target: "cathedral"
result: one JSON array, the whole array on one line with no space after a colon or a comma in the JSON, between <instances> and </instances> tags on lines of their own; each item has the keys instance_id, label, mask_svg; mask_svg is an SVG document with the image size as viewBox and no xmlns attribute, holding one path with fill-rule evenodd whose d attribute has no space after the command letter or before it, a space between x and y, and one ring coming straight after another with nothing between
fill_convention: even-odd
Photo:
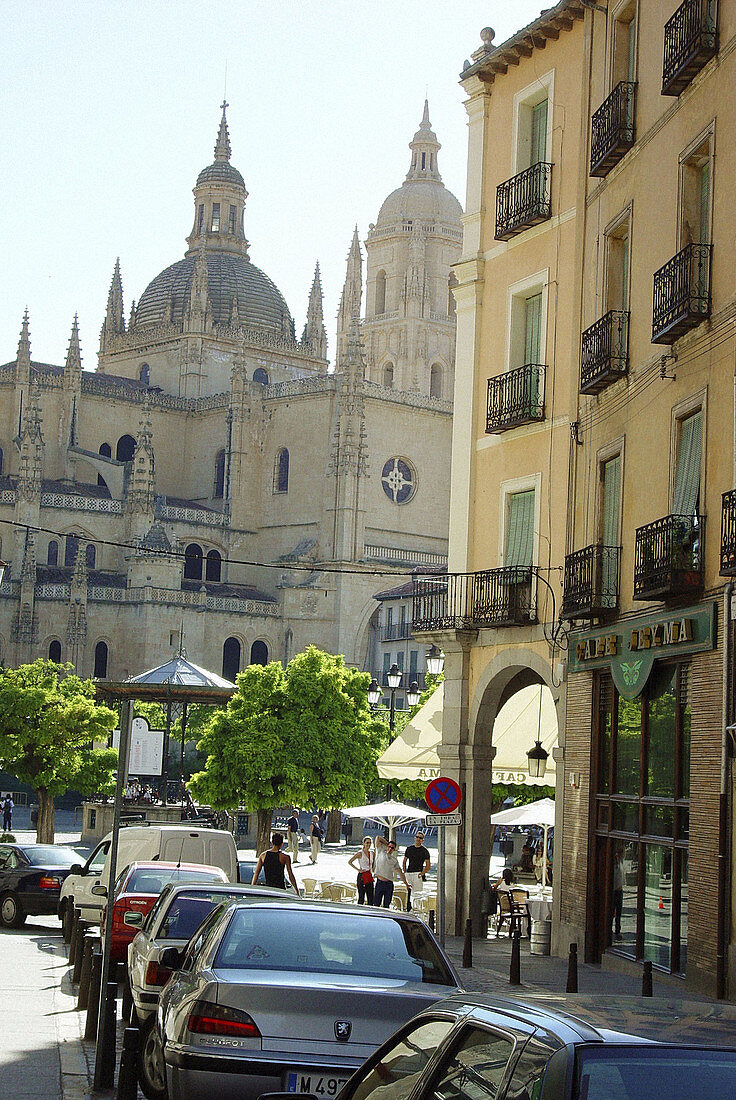
<instances>
[{"instance_id":1,"label":"cathedral","mask_svg":"<svg viewBox=\"0 0 736 1100\"><path fill-rule=\"evenodd\" d=\"M9 563L0 591L0 660L8 666L43 657L73 662L81 675L120 680L139 673L184 648L192 660L231 679L248 664L287 659L310 643L345 656L349 663L375 671L378 615L375 594L416 567L438 569L446 565L455 337L452 267L462 252L461 206L441 182L438 148L426 104L404 182L386 198L362 245L355 228L338 315L335 364L328 363L319 266L315 271L301 338L281 291L251 259L245 231L246 185L234 164L224 103L212 161L196 178L192 224L183 258L170 265L125 310L120 263L114 267L95 370L83 369L76 316L63 366L32 360L30 316L24 315L16 357L0 367L0 556Z\"/></svg>"}]
</instances>

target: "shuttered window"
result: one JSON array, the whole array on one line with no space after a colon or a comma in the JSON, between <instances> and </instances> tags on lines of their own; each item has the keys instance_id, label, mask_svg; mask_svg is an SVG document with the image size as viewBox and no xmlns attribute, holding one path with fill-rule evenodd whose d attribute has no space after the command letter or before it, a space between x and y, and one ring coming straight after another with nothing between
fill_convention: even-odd
<instances>
[{"instance_id":1,"label":"shuttered window","mask_svg":"<svg viewBox=\"0 0 736 1100\"><path fill-rule=\"evenodd\" d=\"M699 192L698 196L699 204L699 220L698 243L710 243L710 161L706 160L699 169Z\"/></svg>"},{"instance_id":2,"label":"shuttered window","mask_svg":"<svg viewBox=\"0 0 736 1100\"><path fill-rule=\"evenodd\" d=\"M532 108L531 147L531 165L542 162L546 162L548 103L546 98Z\"/></svg>"},{"instance_id":3,"label":"shuttered window","mask_svg":"<svg viewBox=\"0 0 736 1100\"><path fill-rule=\"evenodd\" d=\"M621 481L621 456L617 455L602 464L602 490L601 529L602 543L606 546L619 546L619 538L620 485Z\"/></svg>"},{"instance_id":4,"label":"shuttered window","mask_svg":"<svg viewBox=\"0 0 736 1100\"><path fill-rule=\"evenodd\" d=\"M701 473L702 439L702 409L679 422L679 436L672 510L674 515L695 515L698 510Z\"/></svg>"},{"instance_id":5,"label":"shuttered window","mask_svg":"<svg viewBox=\"0 0 736 1100\"><path fill-rule=\"evenodd\" d=\"M542 305L542 293L539 292L525 299L525 339L524 364L541 364L541 327Z\"/></svg>"},{"instance_id":6,"label":"shuttered window","mask_svg":"<svg viewBox=\"0 0 736 1100\"><path fill-rule=\"evenodd\" d=\"M518 493L510 494L507 499L508 508L504 562L505 566L531 566L533 562L533 549L535 498L534 489Z\"/></svg>"}]
</instances>

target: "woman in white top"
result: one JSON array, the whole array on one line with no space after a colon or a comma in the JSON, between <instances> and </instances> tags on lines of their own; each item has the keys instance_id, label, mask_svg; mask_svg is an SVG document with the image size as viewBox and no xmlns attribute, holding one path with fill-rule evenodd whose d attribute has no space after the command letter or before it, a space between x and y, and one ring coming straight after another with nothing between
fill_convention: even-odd
<instances>
[{"instance_id":1,"label":"woman in white top","mask_svg":"<svg viewBox=\"0 0 736 1100\"><path fill-rule=\"evenodd\" d=\"M364 836L361 850L353 855L348 862L357 872L358 904L364 904L366 900L369 905L373 905L374 899L373 864L372 841L371 836Z\"/></svg>"},{"instance_id":2,"label":"woman in white top","mask_svg":"<svg viewBox=\"0 0 736 1100\"><path fill-rule=\"evenodd\" d=\"M374 861L374 872L376 880L374 890L374 906L389 908L392 899L394 888L394 875L396 872L408 888L409 884L403 872L398 863L398 858L396 854L396 843L393 839L388 841L380 834L376 839L376 849Z\"/></svg>"}]
</instances>

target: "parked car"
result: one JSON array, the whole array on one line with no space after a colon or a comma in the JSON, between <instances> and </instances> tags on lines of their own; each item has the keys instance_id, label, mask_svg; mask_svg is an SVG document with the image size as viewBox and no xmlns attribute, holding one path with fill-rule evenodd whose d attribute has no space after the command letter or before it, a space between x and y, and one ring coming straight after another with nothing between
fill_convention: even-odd
<instances>
[{"instance_id":1,"label":"parked car","mask_svg":"<svg viewBox=\"0 0 736 1100\"><path fill-rule=\"evenodd\" d=\"M161 965L177 968L160 995L156 1026L149 1034L151 1100L167 1096L192 1100L256 1097L264 1092L284 1090L333 1096L358 1067L389 1034L419 1010L458 990L460 983L452 965L423 921L411 913L323 903L286 900L281 904L236 902L210 913L183 953L171 948L161 953Z\"/></svg>"},{"instance_id":2,"label":"parked car","mask_svg":"<svg viewBox=\"0 0 736 1100\"><path fill-rule=\"evenodd\" d=\"M627 998L617 1003L597 998L549 999L550 1003L524 1002L507 998L472 994L454 996L420 1013L377 1050L340 1093L340 1100L433 1100L465 1097L482 1100L649 1100L654 1091L670 1100L692 1100L693 1089L708 1097L734 1096L736 1089L736 1051L702 1047L704 1035L717 1029L717 1021L709 1020L702 1032L692 1028L691 1009L705 1011L712 1006L672 1005L664 1010ZM664 1034L668 1042L655 1041ZM732 1018L723 1029L733 1027Z\"/></svg>"},{"instance_id":3,"label":"parked car","mask_svg":"<svg viewBox=\"0 0 736 1100\"><path fill-rule=\"evenodd\" d=\"M128 947L141 926L141 921L148 915L164 888L170 883L224 883L228 881L224 871L218 867L195 864L156 861L152 862L135 862L121 872L116 881L113 896L113 907L110 956L112 961L127 961ZM106 918L106 906L102 912L103 927ZM107 890L102 886L98 886L97 891Z\"/></svg>"},{"instance_id":4,"label":"parked car","mask_svg":"<svg viewBox=\"0 0 736 1100\"><path fill-rule=\"evenodd\" d=\"M72 868L79 860L79 854L69 847L57 845L2 843L0 847L0 921L5 928L19 928L29 915L53 915L57 910L62 884Z\"/></svg>"},{"instance_id":5,"label":"parked car","mask_svg":"<svg viewBox=\"0 0 736 1100\"><path fill-rule=\"evenodd\" d=\"M142 823L122 828L119 835L117 861L117 870L121 871L136 861L153 860L180 861L221 867L229 881L236 882L238 875L236 847L232 835L226 831L196 827L183 823L179 825L161 825ZM99 924L105 899L94 893L94 888L101 885L109 887L109 871L108 856L111 838L109 833L93 851L84 865L77 862L64 884L59 901L58 912L66 940L70 937L74 907L79 908L84 919Z\"/></svg>"}]
</instances>

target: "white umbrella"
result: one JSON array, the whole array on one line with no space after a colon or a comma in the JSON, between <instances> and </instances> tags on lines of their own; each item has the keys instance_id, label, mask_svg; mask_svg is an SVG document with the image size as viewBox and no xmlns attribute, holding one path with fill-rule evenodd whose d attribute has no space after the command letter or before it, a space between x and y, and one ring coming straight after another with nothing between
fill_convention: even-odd
<instances>
[{"instance_id":1,"label":"white umbrella","mask_svg":"<svg viewBox=\"0 0 736 1100\"><path fill-rule=\"evenodd\" d=\"M555 824L555 803L553 799L544 798L534 802L512 807L491 816L491 825L520 826L538 825L544 828L544 864L544 886L547 882L547 851L548 829Z\"/></svg>"},{"instance_id":2,"label":"white umbrella","mask_svg":"<svg viewBox=\"0 0 736 1100\"><path fill-rule=\"evenodd\" d=\"M428 811L392 801L344 809L340 811L350 817L356 817L375 821L387 827L392 838L397 828L411 821L425 819Z\"/></svg>"}]
</instances>

